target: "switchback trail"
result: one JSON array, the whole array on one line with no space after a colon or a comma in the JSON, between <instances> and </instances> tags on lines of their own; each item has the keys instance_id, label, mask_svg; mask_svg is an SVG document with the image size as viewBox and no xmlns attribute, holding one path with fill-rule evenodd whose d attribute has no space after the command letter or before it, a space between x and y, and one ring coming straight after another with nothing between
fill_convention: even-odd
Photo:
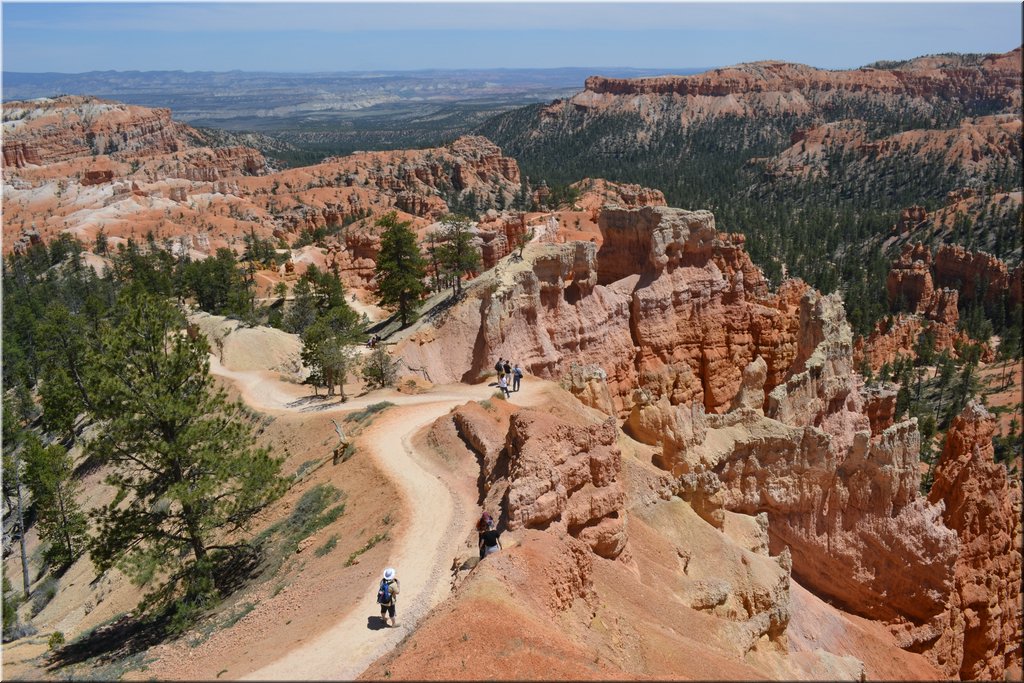
<instances>
[{"instance_id":1,"label":"switchback trail","mask_svg":"<svg viewBox=\"0 0 1024 683\"><path fill-rule=\"evenodd\" d=\"M271 413L311 413L310 417L350 412L387 399L396 405L379 416L359 440L385 476L392 480L406 510L406 523L392 531L397 535L389 565L396 568L401 585L397 616L398 628L370 630L367 619L380 613L374 601L379 575L368 584L347 613L339 614L337 622L310 641L306 641L272 663L244 674L241 680L349 680L356 677L374 661L399 643L424 616L450 593L449 574L453 558L472 529L476 516L475 482L458 482L454 473L439 467L412 445L413 434L463 402L491 397L495 389L487 384L444 386L419 395L408 395L386 389L342 403L322 403L301 395L306 388L280 381L270 372L226 370L212 357L211 372L234 382L247 405ZM516 395L512 402L521 405L533 404L539 396Z\"/></svg>"}]
</instances>

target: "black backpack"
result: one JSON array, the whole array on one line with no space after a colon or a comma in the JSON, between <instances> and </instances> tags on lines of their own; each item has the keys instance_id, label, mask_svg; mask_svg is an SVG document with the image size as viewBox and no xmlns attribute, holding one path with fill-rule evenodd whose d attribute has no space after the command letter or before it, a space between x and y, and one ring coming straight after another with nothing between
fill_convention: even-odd
<instances>
[{"instance_id":1,"label":"black backpack","mask_svg":"<svg viewBox=\"0 0 1024 683\"><path fill-rule=\"evenodd\" d=\"M392 599L392 593L390 585L386 579L382 579L377 595L377 604L389 604Z\"/></svg>"},{"instance_id":2,"label":"black backpack","mask_svg":"<svg viewBox=\"0 0 1024 683\"><path fill-rule=\"evenodd\" d=\"M502 361L498 361L494 367L497 372L503 372L503 366L501 362Z\"/></svg>"}]
</instances>

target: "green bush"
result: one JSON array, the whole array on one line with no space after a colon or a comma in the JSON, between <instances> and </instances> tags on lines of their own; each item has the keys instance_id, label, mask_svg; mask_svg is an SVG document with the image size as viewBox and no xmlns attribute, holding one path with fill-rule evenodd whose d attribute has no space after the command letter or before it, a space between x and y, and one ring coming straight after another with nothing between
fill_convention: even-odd
<instances>
[{"instance_id":1,"label":"green bush","mask_svg":"<svg viewBox=\"0 0 1024 683\"><path fill-rule=\"evenodd\" d=\"M338 534L333 534L327 541L315 550L315 555L318 557L322 557L332 551L336 546L339 539Z\"/></svg>"},{"instance_id":2,"label":"green bush","mask_svg":"<svg viewBox=\"0 0 1024 683\"><path fill-rule=\"evenodd\" d=\"M57 579L51 576L46 578L33 592L32 597L32 617L38 615L49 603L55 596L59 587L59 583Z\"/></svg>"},{"instance_id":3,"label":"green bush","mask_svg":"<svg viewBox=\"0 0 1024 683\"><path fill-rule=\"evenodd\" d=\"M299 500L285 524L287 534L298 541L304 538L334 522L344 511L344 502L330 509L327 508L342 497L342 492L332 485L324 483L316 486L307 491Z\"/></svg>"},{"instance_id":4,"label":"green bush","mask_svg":"<svg viewBox=\"0 0 1024 683\"><path fill-rule=\"evenodd\" d=\"M395 404L389 401L384 401L369 405L361 411L357 411L350 414L345 418L345 422L354 422L361 425L378 413Z\"/></svg>"},{"instance_id":5,"label":"green bush","mask_svg":"<svg viewBox=\"0 0 1024 683\"><path fill-rule=\"evenodd\" d=\"M50 650L54 650L64 645L66 641L63 632L59 631L54 631L51 635L48 640L48 647Z\"/></svg>"},{"instance_id":6,"label":"green bush","mask_svg":"<svg viewBox=\"0 0 1024 683\"><path fill-rule=\"evenodd\" d=\"M15 594L12 586L8 578L4 575L2 584L3 600L3 633L6 634L17 624L17 608L23 601L23 597Z\"/></svg>"},{"instance_id":7,"label":"green bush","mask_svg":"<svg viewBox=\"0 0 1024 683\"><path fill-rule=\"evenodd\" d=\"M373 537L361 548L351 553L345 564L346 567L351 566L355 564L359 556L370 550L379 543L388 539L388 533L384 533L382 534L378 534Z\"/></svg>"}]
</instances>

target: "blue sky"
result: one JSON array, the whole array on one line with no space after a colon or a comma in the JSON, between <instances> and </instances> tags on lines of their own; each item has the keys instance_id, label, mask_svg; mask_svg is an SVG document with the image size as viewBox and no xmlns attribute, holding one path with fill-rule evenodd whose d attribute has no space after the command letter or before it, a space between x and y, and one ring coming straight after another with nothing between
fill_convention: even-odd
<instances>
[{"instance_id":1,"label":"blue sky","mask_svg":"<svg viewBox=\"0 0 1024 683\"><path fill-rule=\"evenodd\" d=\"M677 68L720 66L763 59L781 59L826 68L850 68L880 59L899 59L937 52L1003 52L1021 45L1021 5L1016 2L978 3L477 3L49 3L3 2L3 69L7 71L173 70L328 71L385 69L598 66Z\"/></svg>"}]
</instances>

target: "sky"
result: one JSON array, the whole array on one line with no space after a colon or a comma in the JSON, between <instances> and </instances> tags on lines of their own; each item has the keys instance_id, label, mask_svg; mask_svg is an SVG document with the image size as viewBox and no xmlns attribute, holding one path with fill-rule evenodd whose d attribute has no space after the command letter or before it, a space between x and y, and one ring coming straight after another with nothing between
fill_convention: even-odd
<instances>
[{"instance_id":1,"label":"sky","mask_svg":"<svg viewBox=\"0 0 1024 683\"><path fill-rule=\"evenodd\" d=\"M853 68L881 59L902 59L939 52L1005 52L1021 45L1022 5L1014 2L873 3L611 2L323 3L76 3L2 2L3 71L74 73L95 70L140 70L321 72L325 71L478 68L628 67L651 68L706 68L766 59L777 59L833 69Z\"/></svg>"}]
</instances>

